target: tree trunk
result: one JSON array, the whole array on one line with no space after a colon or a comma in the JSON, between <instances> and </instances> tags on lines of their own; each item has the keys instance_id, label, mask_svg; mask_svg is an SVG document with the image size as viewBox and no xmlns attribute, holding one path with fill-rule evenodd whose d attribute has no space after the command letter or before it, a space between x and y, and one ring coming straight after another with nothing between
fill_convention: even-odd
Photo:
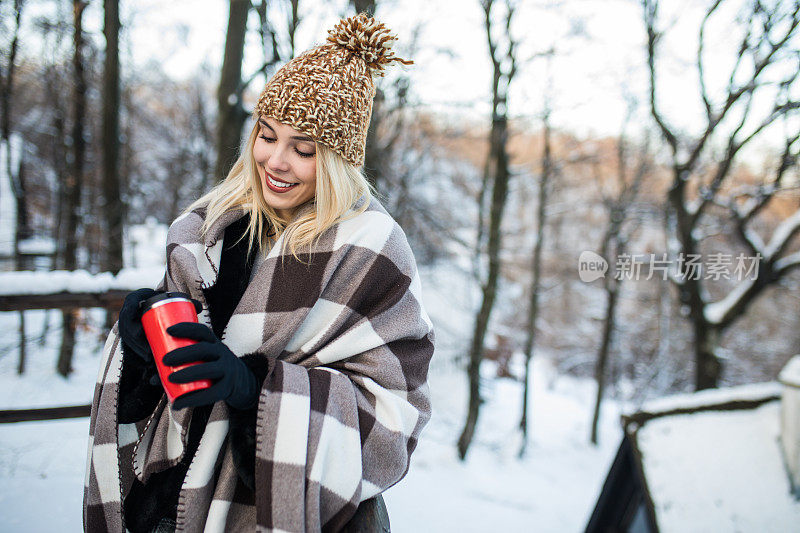
<instances>
[{"instance_id":1,"label":"tree trunk","mask_svg":"<svg viewBox=\"0 0 800 533\"><path fill-rule=\"evenodd\" d=\"M376 88L376 93L373 104L372 117L367 131L366 148L364 166L364 171L368 178L376 189L380 192L388 192L383 190L383 173L382 164L384 160L384 155L378 144L377 131L380 126L382 109L382 105L386 99L384 93L380 88ZM351 0L350 2L356 13L366 13L371 16L375 16L376 4L375 0Z\"/></svg>"},{"instance_id":2,"label":"tree trunk","mask_svg":"<svg viewBox=\"0 0 800 533\"><path fill-rule=\"evenodd\" d=\"M530 371L536 333L536 322L538 314L538 299L541 281L541 253L543 248L544 232L546 221L547 194L549 183L553 173L553 163L551 145L551 130L549 120L550 113L548 108L544 116L544 144L542 173L539 184L537 218L537 234L532 259L532 277L527 326L527 336L524 348L525 360L525 367L520 425L522 436L521 446L518 455L521 459L525 455L527 447L528 423L528 404L529 386L531 378Z\"/></svg>"},{"instance_id":3,"label":"tree trunk","mask_svg":"<svg viewBox=\"0 0 800 533\"><path fill-rule=\"evenodd\" d=\"M60 352L57 364L57 372L66 379L72 371L72 361L74 350L75 340L75 336L77 325L76 314L78 309L67 309L62 312L62 335Z\"/></svg>"},{"instance_id":4,"label":"tree trunk","mask_svg":"<svg viewBox=\"0 0 800 533\"><path fill-rule=\"evenodd\" d=\"M603 330L601 344L599 348L595 369L595 377L597 384L597 388L593 413L592 418L590 439L592 443L596 445L599 441L597 435L598 431L599 417L602 400L605 390L605 380L607 364L610 350L611 340L616 321L616 305L618 300L619 282L612 278L606 278L604 283L606 292L607 303L603 326Z\"/></svg>"},{"instance_id":5,"label":"tree trunk","mask_svg":"<svg viewBox=\"0 0 800 533\"><path fill-rule=\"evenodd\" d=\"M367 134L364 167L364 172L375 188L380 192L388 192L383 190L384 188L383 166L386 155L378 143L377 131L380 126L382 109L382 105L385 100L385 95L381 89L376 89L376 94L373 102L372 117L368 129Z\"/></svg>"},{"instance_id":6,"label":"tree trunk","mask_svg":"<svg viewBox=\"0 0 800 533\"><path fill-rule=\"evenodd\" d=\"M479 414L480 395L479 386L479 369L483 354L484 340L495 299L500 269L501 227L507 195L510 176L508 168L505 142L507 138L507 122L505 117L497 117L493 122L491 138L493 158L495 162L493 187L490 211L488 250L489 268L486 282L483 287L483 298L480 310L476 318L469 355L468 373L469 391L467 420L458 441L458 457L463 460L473 437Z\"/></svg>"},{"instance_id":7,"label":"tree trunk","mask_svg":"<svg viewBox=\"0 0 800 533\"><path fill-rule=\"evenodd\" d=\"M693 324L696 368L695 383L695 391L712 388L717 388L722 369L722 365L716 353L722 331L703 320L694 319Z\"/></svg>"},{"instance_id":8,"label":"tree trunk","mask_svg":"<svg viewBox=\"0 0 800 533\"><path fill-rule=\"evenodd\" d=\"M11 40L8 59L8 63L4 79L0 79L0 114L2 122L1 131L3 139L8 140L10 136L11 122L11 105L15 67L15 62L19 41L19 33L22 10L24 4L24 0L15 0L14 5L14 32Z\"/></svg>"},{"instance_id":9,"label":"tree trunk","mask_svg":"<svg viewBox=\"0 0 800 533\"><path fill-rule=\"evenodd\" d=\"M72 143L73 161L67 179L66 189L67 193L64 264L65 270L75 270L77 266L77 237L80 218L80 205L86 145L84 134L84 126L86 111L86 97L87 85L86 81L83 54L82 16L87 3L80 0L73 0L74 32L73 70L74 76ZM73 354L76 322L73 308L62 312L63 319L62 338L57 367L57 372L66 378L70 373Z\"/></svg>"},{"instance_id":10,"label":"tree trunk","mask_svg":"<svg viewBox=\"0 0 800 533\"><path fill-rule=\"evenodd\" d=\"M217 159L215 169L215 178L219 181L223 181L235 162L238 155L242 130L247 116L242 108L241 99L242 84L241 71L248 14L251 4L249 0L230 0L229 17L221 76L217 95L218 105L217 144Z\"/></svg>"},{"instance_id":11,"label":"tree trunk","mask_svg":"<svg viewBox=\"0 0 800 533\"><path fill-rule=\"evenodd\" d=\"M23 165L24 149L21 145L18 155L19 165L13 169L12 160L11 131L12 123L12 105L17 52L19 48L19 37L22 12L25 2L21 0L14 0L14 28L8 54L8 63L5 69L5 76L0 77L0 133L6 149L6 169L11 185L16 207L16 221L13 248L15 267L18 270L25 268L19 248L19 241L30 236L27 200L25 189L24 164Z\"/></svg>"},{"instance_id":12,"label":"tree trunk","mask_svg":"<svg viewBox=\"0 0 800 533\"><path fill-rule=\"evenodd\" d=\"M118 8L118 0L104 0L104 31L106 46L103 85L103 103L102 134L104 210L106 231L103 239L105 252L102 269L116 274L123 268L123 234L124 206L121 200L121 192L119 170L119 156L120 152L119 131L120 84L119 75L119 54L118 43L120 26Z\"/></svg>"},{"instance_id":13,"label":"tree trunk","mask_svg":"<svg viewBox=\"0 0 800 533\"><path fill-rule=\"evenodd\" d=\"M51 67L46 75L46 93L53 105L54 109L53 127L54 131L50 152L50 161L52 168L57 169L57 181L55 195L52 201L54 206L55 214L55 229L53 235L56 245L56 252L53 258L52 269L65 269L65 222L67 214L67 187L70 171L67 161L68 148L67 141L66 107L59 97L61 88L66 82L60 79L55 68Z\"/></svg>"},{"instance_id":14,"label":"tree trunk","mask_svg":"<svg viewBox=\"0 0 800 533\"><path fill-rule=\"evenodd\" d=\"M65 221L65 243L64 266L65 270L75 270L77 266L78 230L81 213L81 201L86 143L84 135L86 108L86 96L87 86L83 54L84 43L82 32L82 15L87 4L81 0L73 0L74 28L73 73L73 121L71 135L73 160L66 178L66 193L67 205Z\"/></svg>"},{"instance_id":15,"label":"tree trunk","mask_svg":"<svg viewBox=\"0 0 800 533\"><path fill-rule=\"evenodd\" d=\"M516 65L514 53L515 41L508 35L508 49L505 57L497 57L497 45L492 36L492 25L491 12L493 0L486 0L481 3L484 11L484 25L493 69L492 92L492 122L490 136L490 146L486 168L487 174L484 178L485 183L492 182L492 190L487 251L489 266L486 281L482 288L483 298L480 309L476 317L468 364L469 393L467 418L457 444L459 459L464 460L476 428L481 400L480 393L479 369L483 354L484 340L495 299L500 270L501 228L508 190L510 175L508 156L506 148L508 138L507 97L510 86L516 72ZM506 29L510 27L514 10L509 6L506 18Z\"/></svg>"}]
</instances>

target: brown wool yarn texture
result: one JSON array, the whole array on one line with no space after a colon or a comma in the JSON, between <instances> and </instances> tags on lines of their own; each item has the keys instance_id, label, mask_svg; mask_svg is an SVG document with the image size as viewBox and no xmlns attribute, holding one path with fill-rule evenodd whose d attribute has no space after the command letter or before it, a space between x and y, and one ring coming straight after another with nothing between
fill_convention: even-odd
<instances>
[{"instance_id":1,"label":"brown wool yarn texture","mask_svg":"<svg viewBox=\"0 0 800 533\"><path fill-rule=\"evenodd\" d=\"M329 32L326 42L307 51L287 63L269 80L254 109L254 117L265 116L270 117L299 131L326 145L357 167L363 166L367 133L376 91L372 76L383 77L385 65L394 61L407 65L414 63L395 56L390 49L396 38L382 23L364 13L341 19Z\"/></svg>"}]
</instances>

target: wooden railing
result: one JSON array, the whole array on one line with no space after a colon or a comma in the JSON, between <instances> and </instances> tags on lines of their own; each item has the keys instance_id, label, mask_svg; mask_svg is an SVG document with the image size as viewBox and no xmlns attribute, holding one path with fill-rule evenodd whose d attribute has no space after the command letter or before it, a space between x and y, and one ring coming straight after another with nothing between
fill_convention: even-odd
<instances>
[{"instance_id":1,"label":"wooden railing","mask_svg":"<svg viewBox=\"0 0 800 533\"><path fill-rule=\"evenodd\" d=\"M90 415L91 405L87 404L86 405L68 406L48 408L19 409L5 410L0 411L0 423L7 423L50 420L87 417Z\"/></svg>"},{"instance_id":2,"label":"wooden railing","mask_svg":"<svg viewBox=\"0 0 800 533\"><path fill-rule=\"evenodd\" d=\"M124 299L131 290L125 289L113 289L101 292L63 292L43 294L0 294L0 312L46 309L103 308L117 312L122 306ZM0 423L7 423L89 417L91 405L81 405L64 406L41 408L0 410Z\"/></svg>"}]
</instances>

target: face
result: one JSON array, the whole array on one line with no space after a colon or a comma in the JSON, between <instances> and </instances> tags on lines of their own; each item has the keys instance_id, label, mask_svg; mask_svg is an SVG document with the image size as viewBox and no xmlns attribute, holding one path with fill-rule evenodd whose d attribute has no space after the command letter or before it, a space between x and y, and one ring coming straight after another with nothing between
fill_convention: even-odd
<instances>
[{"instance_id":1,"label":"face","mask_svg":"<svg viewBox=\"0 0 800 533\"><path fill-rule=\"evenodd\" d=\"M289 219L297 207L314 197L316 188L316 146L314 141L308 136L271 118L261 116L259 120L259 132L253 148L253 155L256 162L265 201L283 217Z\"/></svg>"}]
</instances>

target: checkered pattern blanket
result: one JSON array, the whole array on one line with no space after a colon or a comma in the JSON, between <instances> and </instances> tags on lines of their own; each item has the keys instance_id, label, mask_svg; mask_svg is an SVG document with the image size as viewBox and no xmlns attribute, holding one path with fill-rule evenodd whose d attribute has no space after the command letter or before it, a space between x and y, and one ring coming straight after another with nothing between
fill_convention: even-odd
<instances>
[{"instance_id":1,"label":"checkered pattern blanket","mask_svg":"<svg viewBox=\"0 0 800 533\"><path fill-rule=\"evenodd\" d=\"M255 502L237 496L237 474L228 440L229 414L225 402L215 404L181 490L177 518L177 531L334 531L349 520L359 503L394 485L405 475L420 432L431 416L426 373L434 350L434 329L422 304L420 278L404 233L376 199L370 197L368 210L327 230L311 252L300 257L280 256L281 237L254 275L227 326L222 339L236 355L260 354L272 365L260 394L256 427ZM164 397L151 416L135 424L119 424L116 417L122 353L116 324L106 340L92 407L84 499L84 526L87 531L124 531L120 504L136 476L145 483L150 475L179 463L184 452L192 409L173 411ZM205 213L201 208L176 219L168 233L166 275L158 288L185 292L205 303L199 321L210 324L202 289L215 284L225 227L244 214L232 211L222 216L203 239L199 232Z\"/></svg>"}]
</instances>

